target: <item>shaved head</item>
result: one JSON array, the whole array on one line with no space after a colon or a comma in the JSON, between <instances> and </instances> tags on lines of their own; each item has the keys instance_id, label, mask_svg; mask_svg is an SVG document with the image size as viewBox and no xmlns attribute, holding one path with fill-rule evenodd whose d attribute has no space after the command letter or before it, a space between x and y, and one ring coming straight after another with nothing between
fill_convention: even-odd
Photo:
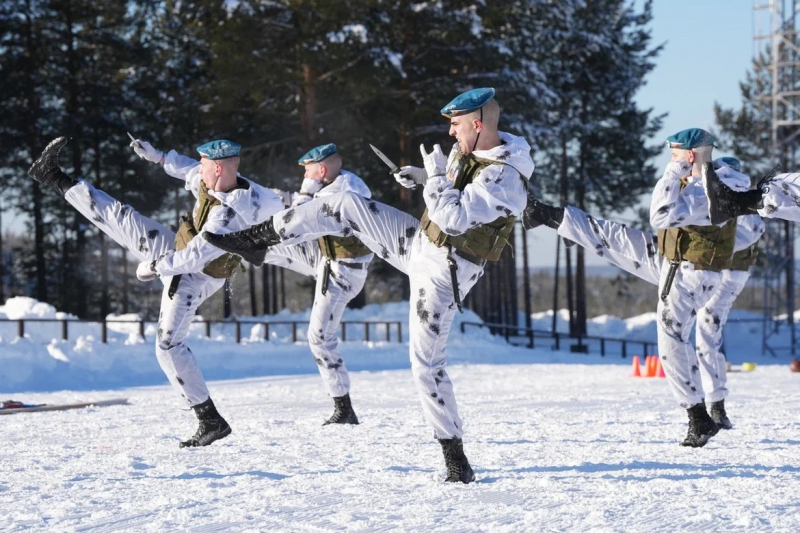
<instances>
[{"instance_id":1,"label":"shaved head","mask_svg":"<svg viewBox=\"0 0 800 533\"><path fill-rule=\"evenodd\" d=\"M452 117L450 121L450 130L449 134L457 139L460 151L465 154L470 154L474 149L483 150L489 149L500 144L498 128L500 113L500 107L496 99L491 99L479 110L460 116Z\"/></svg>"}]
</instances>

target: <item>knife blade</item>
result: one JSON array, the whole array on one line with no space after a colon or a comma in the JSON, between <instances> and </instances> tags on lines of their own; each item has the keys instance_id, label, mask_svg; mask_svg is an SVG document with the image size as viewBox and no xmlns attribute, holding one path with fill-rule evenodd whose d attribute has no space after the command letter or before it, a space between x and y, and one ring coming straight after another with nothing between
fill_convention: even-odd
<instances>
[{"instance_id":1,"label":"knife blade","mask_svg":"<svg viewBox=\"0 0 800 533\"><path fill-rule=\"evenodd\" d=\"M399 170L399 167L392 162L388 157L383 154L383 152L373 145L369 143L369 145L375 154L391 169L388 173L393 174Z\"/></svg>"},{"instance_id":2,"label":"knife blade","mask_svg":"<svg viewBox=\"0 0 800 533\"><path fill-rule=\"evenodd\" d=\"M131 139L132 143L134 143L138 146L141 147L140 143L128 132L126 132L129 138Z\"/></svg>"}]
</instances>

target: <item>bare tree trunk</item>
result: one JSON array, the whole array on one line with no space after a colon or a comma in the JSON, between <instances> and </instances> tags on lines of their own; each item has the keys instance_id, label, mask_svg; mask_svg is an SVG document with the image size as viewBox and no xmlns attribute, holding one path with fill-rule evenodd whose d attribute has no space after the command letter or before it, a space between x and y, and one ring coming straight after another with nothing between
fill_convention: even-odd
<instances>
[{"instance_id":1,"label":"bare tree trunk","mask_svg":"<svg viewBox=\"0 0 800 533\"><path fill-rule=\"evenodd\" d=\"M316 95L316 82L317 74L309 64L305 63L301 66L303 77L303 82L300 91L300 115L301 127L303 135L304 145L310 146L316 137L315 119L317 102Z\"/></svg>"},{"instance_id":2,"label":"bare tree trunk","mask_svg":"<svg viewBox=\"0 0 800 533\"><path fill-rule=\"evenodd\" d=\"M256 289L255 268L252 264L248 266L248 272L249 290L251 310L251 316L257 316L258 312L257 310Z\"/></svg>"},{"instance_id":3,"label":"bare tree trunk","mask_svg":"<svg viewBox=\"0 0 800 533\"><path fill-rule=\"evenodd\" d=\"M41 104L35 89L37 86L34 69L39 59L35 56L34 36L31 1L27 0L26 5L26 23L25 28L26 46L28 59L25 63L29 80L27 101L29 110L29 116L34 117L28 124L27 142L30 156L33 161L38 157L41 150L41 145L35 118L41 114ZM31 180L32 188L34 237L36 272L36 296L39 301L47 301L47 287L46 266L44 244L44 223L42 211L42 193L38 182Z\"/></svg>"},{"instance_id":4,"label":"bare tree trunk","mask_svg":"<svg viewBox=\"0 0 800 533\"><path fill-rule=\"evenodd\" d=\"M569 330L570 336L574 334L573 288L572 283L572 272L571 253L570 248L565 247L565 269L567 301L567 307L569 315ZM568 149L566 136L562 134L561 141L561 177L560 181L561 191L561 201L562 205L568 205L568 199L569 184L568 179Z\"/></svg>"},{"instance_id":5,"label":"bare tree trunk","mask_svg":"<svg viewBox=\"0 0 800 533\"><path fill-rule=\"evenodd\" d=\"M261 297L262 309L265 315L272 315L272 310L269 304L269 273L270 265L264 265L261 269Z\"/></svg>"},{"instance_id":6,"label":"bare tree trunk","mask_svg":"<svg viewBox=\"0 0 800 533\"><path fill-rule=\"evenodd\" d=\"M528 252L527 232L523 227L521 231L523 258L523 282L524 284L523 291L525 318L525 327L529 329L533 326L531 320L532 308L530 282L529 278L530 274Z\"/></svg>"},{"instance_id":7,"label":"bare tree trunk","mask_svg":"<svg viewBox=\"0 0 800 533\"><path fill-rule=\"evenodd\" d=\"M557 331L557 325L559 292L560 266L560 258L561 238L557 236L555 265L553 303L553 311L551 331L555 334Z\"/></svg>"},{"instance_id":8,"label":"bare tree trunk","mask_svg":"<svg viewBox=\"0 0 800 533\"><path fill-rule=\"evenodd\" d=\"M230 278L225 280L223 291L223 317L226 319L230 318L232 313L231 290L231 282Z\"/></svg>"},{"instance_id":9,"label":"bare tree trunk","mask_svg":"<svg viewBox=\"0 0 800 533\"><path fill-rule=\"evenodd\" d=\"M128 266L127 251L124 247L122 250L121 270L122 284L122 313L126 315L129 311L129 291Z\"/></svg>"},{"instance_id":10,"label":"bare tree trunk","mask_svg":"<svg viewBox=\"0 0 800 533\"><path fill-rule=\"evenodd\" d=\"M285 273L285 269L281 268L279 269L280 283L280 309L282 310L286 308L286 292L284 275Z\"/></svg>"}]
</instances>

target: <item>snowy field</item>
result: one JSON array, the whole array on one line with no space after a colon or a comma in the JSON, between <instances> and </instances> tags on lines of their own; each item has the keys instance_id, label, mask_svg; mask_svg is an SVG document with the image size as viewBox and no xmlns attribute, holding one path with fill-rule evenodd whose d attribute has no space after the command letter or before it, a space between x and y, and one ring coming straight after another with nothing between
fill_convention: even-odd
<instances>
[{"instance_id":1,"label":"snowy field","mask_svg":"<svg viewBox=\"0 0 800 533\"><path fill-rule=\"evenodd\" d=\"M479 481L469 486L442 483L444 469L438 445L429 437L408 370L361 372L353 374L353 399L362 424L356 427L320 427L332 408L315 375L211 382L212 395L235 431L229 438L203 449L178 450L178 438L192 434L195 424L193 414L175 409L175 393L164 386L88 393L32 393L25 398L38 403L129 396L133 405L1 417L3 458L0 462L0 530L7 531L459 531L795 531L800 530L800 465L797 460L800 426L794 413L799 402L798 377L782 366L760 366L754 372L730 374L729 412L737 428L720 434L704 449L685 449L676 444L685 434L685 415L672 401L664 380L631 379L622 365L452 365L451 369L466 425L465 446Z\"/></svg>"},{"instance_id":2,"label":"snowy field","mask_svg":"<svg viewBox=\"0 0 800 533\"><path fill-rule=\"evenodd\" d=\"M208 340L199 324L190 341L219 409L233 427L233 435L207 448L178 450L178 443L197 429L193 412L182 411L155 359L150 329L144 342L133 325L110 325L109 344L98 343L96 324L72 325L70 341L59 341L59 325L29 324L26 339L16 338L13 322L0 328L0 398L36 403L62 403L128 397L131 405L0 417L0 532L10 531L655 531L800 531L800 462L800 421L793 415L800 400L800 375L788 372L789 359L760 356L760 330L750 323L728 328L732 362L752 361L759 365L755 372L729 374L728 412L737 428L717 436L702 450L679 447L686 430L686 413L675 405L664 379L630 379L630 360L553 351L544 342L535 350L513 347L481 330L453 331L447 354L466 426L465 449L475 469L478 482L469 486L445 484L441 450L425 424L410 374L406 343L358 341L358 327L341 348L352 375L354 405L362 424L356 427L321 427L332 410L305 342L291 343L287 331L275 326L266 342L259 326L243 329L245 343L233 343L231 325L218 325ZM642 339L655 332L651 314L624 320L606 316L591 320L590 334ZM59 317L56 309L29 299L12 299L0 311L7 318ZM408 302L347 311L346 320L406 320ZM305 313L282 313L273 320L304 320ZM551 315L534 315L535 325L547 328ZM469 312L456 320L479 321Z\"/></svg>"}]
</instances>

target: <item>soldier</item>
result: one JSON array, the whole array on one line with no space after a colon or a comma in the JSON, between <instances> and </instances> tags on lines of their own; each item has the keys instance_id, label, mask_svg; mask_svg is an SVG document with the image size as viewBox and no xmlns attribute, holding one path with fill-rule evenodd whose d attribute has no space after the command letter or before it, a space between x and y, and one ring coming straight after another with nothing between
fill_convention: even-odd
<instances>
[{"instance_id":1,"label":"soldier","mask_svg":"<svg viewBox=\"0 0 800 533\"><path fill-rule=\"evenodd\" d=\"M423 186L426 209L421 221L401 211L350 192L320 198L278 214L265 224L228 236L207 235L207 239L226 250L257 260L270 247L280 243L289 244L316 239L325 235L356 236L375 253L409 276L412 300L409 321L411 366L426 417L442 447L447 469L446 481L470 483L475 477L462 447L463 423L458 413L452 382L446 371L445 346L456 310L461 308L461 301L482 274L485 261L498 261L515 221L526 205L526 186L534 168L528 143L522 138L498 131L500 108L494 97L496 91L487 88L471 90L459 96L441 110L450 121L450 133L457 141L447 159L437 144L430 154L421 146L425 169L405 166L394 175L405 187Z\"/></svg>"},{"instance_id":2,"label":"soldier","mask_svg":"<svg viewBox=\"0 0 800 533\"><path fill-rule=\"evenodd\" d=\"M701 130L686 130L668 139L673 152L673 161L656 187L650 219L671 229L659 231L658 238L649 233L631 229L617 223L597 220L572 206L564 210L531 201L524 218L527 227L543 223L558 230L559 234L586 247L620 267L659 286L661 290L658 317L659 351L673 393L688 411L690 420L689 432L682 446L702 447L718 430L715 420L730 427L724 407L725 389L724 356L721 352L722 327L735 297L730 294L742 276L723 273L730 270L733 251L743 251L743 255L754 258L749 250L763 233L763 226L749 219L739 228L734 224L725 228L717 228L708 224L707 206L695 175L694 165L700 163L703 173L712 169L710 159L713 137ZM688 342L688 336L698 312L705 322L698 329L698 352L702 364L695 364L696 357ZM720 162L720 174L738 187L746 187L750 179ZM703 382L710 388L712 419L704 407ZM669 226L690 222L694 224L676 229ZM669 287L670 270L676 283ZM691 162L692 168L683 165L684 161Z\"/></svg>"},{"instance_id":3,"label":"soldier","mask_svg":"<svg viewBox=\"0 0 800 533\"><path fill-rule=\"evenodd\" d=\"M348 303L360 293L365 283L370 262L375 255L355 236L324 236L315 241L291 245L278 245L270 248L263 264L273 264L316 278L315 293L308 330L309 345L328 393L334 400L334 414L322 425L335 424L358 424L358 419L352 407L349 393L350 381L348 373L338 348L338 329L344 311ZM292 207L297 207L315 198L327 197L343 191L348 191L367 199L371 198L371 192L362 179L351 172L342 169L342 160L334 144L326 144L313 149L298 160L299 164L305 167L305 176L299 193L295 195Z\"/></svg>"},{"instance_id":4,"label":"soldier","mask_svg":"<svg viewBox=\"0 0 800 533\"><path fill-rule=\"evenodd\" d=\"M194 356L186 343L189 327L199 305L224 285L225 279L230 277L240 268L240 258L210 245L197 233L206 228L219 233L236 231L262 221L284 208L280 199L275 193L237 175L240 145L226 140L213 141L199 147L200 161L177 154L174 150L165 155L143 140L132 141L133 150L144 159L162 165L166 173L185 182L185 187L197 198L192 212L183 217L177 234L96 189L87 182L65 174L58 166L58 155L68 139L61 136L50 143L28 172L29 176L40 183L53 186L74 207L101 230L140 260L136 276L144 282L160 278L164 286L159 317L156 356L168 379L194 411L200 423L195 436L180 443L180 447L205 446L230 434L232 429L216 409Z\"/></svg>"}]
</instances>

